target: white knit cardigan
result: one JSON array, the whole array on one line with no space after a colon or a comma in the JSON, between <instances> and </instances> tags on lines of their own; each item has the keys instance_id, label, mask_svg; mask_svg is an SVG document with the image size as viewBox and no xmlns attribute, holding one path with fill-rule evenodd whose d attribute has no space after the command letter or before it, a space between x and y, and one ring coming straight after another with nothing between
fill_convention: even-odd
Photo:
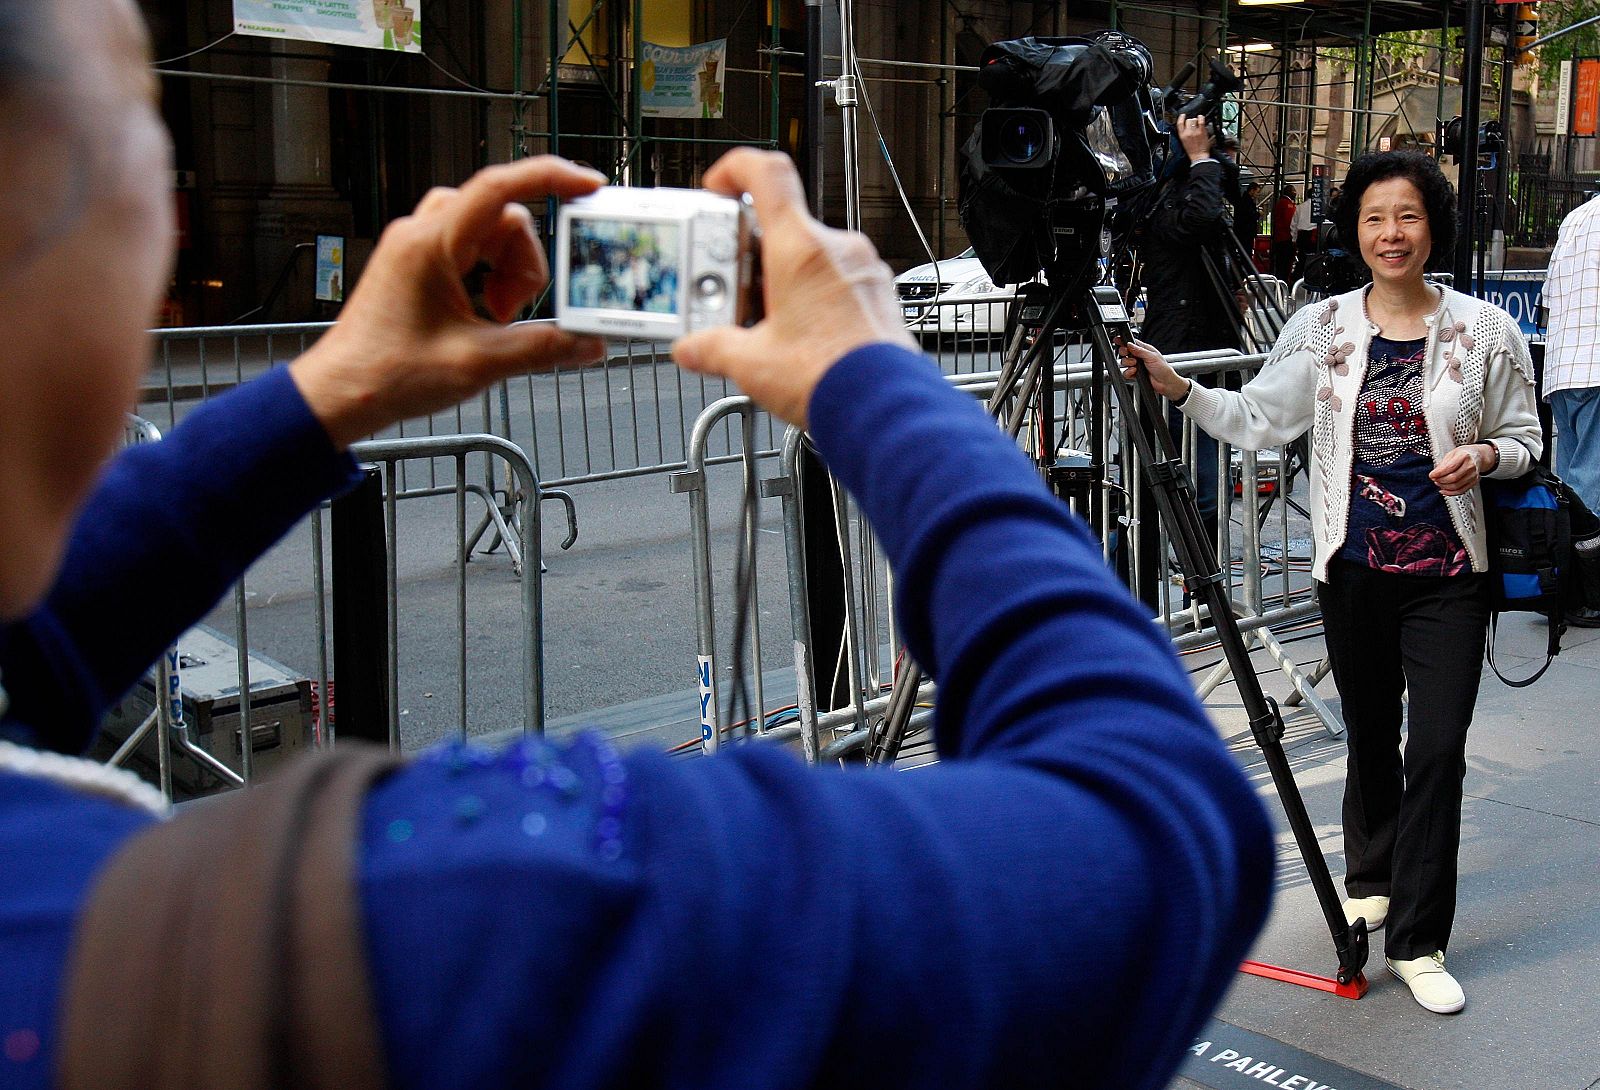
<instances>
[{"instance_id":1,"label":"white knit cardigan","mask_svg":"<svg viewBox=\"0 0 1600 1090\"><path fill-rule=\"evenodd\" d=\"M1181 410L1208 433L1233 445L1253 449L1284 444L1312 428L1310 493L1314 546L1313 577L1325 582L1329 558L1337 553L1346 538L1354 444L1354 412L1365 374L1371 337L1379 331L1367 314L1365 288L1304 307L1290 318L1260 373L1239 392L1192 385ZM1502 308L1445 288L1435 312L1428 317L1424 374L1424 410L1435 464L1458 445L1491 441L1499 451L1499 462L1489 477L1513 478L1524 474L1543 450L1534 394L1534 373L1526 342L1517 324ZM1445 501L1474 572L1488 571L1481 487Z\"/></svg>"}]
</instances>

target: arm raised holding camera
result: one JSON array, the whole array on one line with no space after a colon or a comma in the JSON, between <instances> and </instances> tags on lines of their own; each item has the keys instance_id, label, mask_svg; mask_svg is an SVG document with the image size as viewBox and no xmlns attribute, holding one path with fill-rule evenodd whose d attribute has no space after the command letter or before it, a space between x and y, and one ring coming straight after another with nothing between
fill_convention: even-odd
<instances>
[{"instance_id":1,"label":"arm raised holding camera","mask_svg":"<svg viewBox=\"0 0 1600 1090\"><path fill-rule=\"evenodd\" d=\"M422 763L379 786L366 809L362 888L385 1037L404 1086L501 1085L508 1072L532 1085L1003 1087L1058 1085L1161 1088L1227 984L1266 912L1273 847L1264 812L1202 711L1169 645L1105 568L1097 545L969 396L952 388L903 333L888 274L867 242L811 221L787 158L748 150L731 152L706 177L712 189L751 194L762 226L766 316L757 326L697 332L674 346L685 368L729 377L778 416L807 424L830 467L862 503L899 576L897 609L910 649L940 683L936 732L944 763L913 775L809 769L771 746L734 746L710 760L680 762L634 750L613 774L574 750L580 784L561 835L519 832L516 766ZM428 817L443 792L484 798L491 814L468 829ZM588 848L611 779L628 786L609 852ZM396 821L451 844L448 863L384 835ZM455 1002L437 1002L447 980Z\"/></svg>"}]
</instances>

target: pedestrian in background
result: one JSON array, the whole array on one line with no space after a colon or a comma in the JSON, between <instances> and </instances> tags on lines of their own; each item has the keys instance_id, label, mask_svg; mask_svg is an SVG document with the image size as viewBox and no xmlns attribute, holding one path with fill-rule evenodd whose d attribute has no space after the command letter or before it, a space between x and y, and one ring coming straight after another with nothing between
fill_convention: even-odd
<instances>
[{"instance_id":1,"label":"pedestrian in background","mask_svg":"<svg viewBox=\"0 0 1600 1090\"><path fill-rule=\"evenodd\" d=\"M1233 211L1235 232L1244 248L1245 252L1253 261L1255 256L1255 240L1260 233L1261 219L1260 202L1263 188L1260 182L1250 177L1241 199L1236 202Z\"/></svg>"},{"instance_id":2,"label":"pedestrian in background","mask_svg":"<svg viewBox=\"0 0 1600 1090\"><path fill-rule=\"evenodd\" d=\"M1273 275L1289 285L1295 262L1295 241L1292 227L1296 213L1296 192L1293 186L1285 185L1279 189L1273 206L1271 218L1271 247Z\"/></svg>"},{"instance_id":3,"label":"pedestrian in background","mask_svg":"<svg viewBox=\"0 0 1600 1090\"><path fill-rule=\"evenodd\" d=\"M1308 193L1308 198L1298 204L1291 221L1291 233L1294 241L1296 258L1294 270L1291 275L1293 280L1299 280L1304 276L1307 262L1317 249L1317 222L1313 215L1313 204Z\"/></svg>"},{"instance_id":4,"label":"pedestrian in background","mask_svg":"<svg viewBox=\"0 0 1600 1090\"><path fill-rule=\"evenodd\" d=\"M1563 219L1549 264L1542 297L1549 316L1542 387L1555 425L1555 471L1592 510L1600 511L1600 195L1595 195ZM1600 628L1600 610L1580 606L1566 613L1567 622L1577 627Z\"/></svg>"}]
</instances>

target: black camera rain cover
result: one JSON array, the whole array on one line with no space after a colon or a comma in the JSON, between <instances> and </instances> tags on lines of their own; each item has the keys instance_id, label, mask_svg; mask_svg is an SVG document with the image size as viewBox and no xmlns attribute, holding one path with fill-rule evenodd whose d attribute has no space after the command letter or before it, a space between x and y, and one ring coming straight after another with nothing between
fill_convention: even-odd
<instances>
[{"instance_id":1,"label":"black camera rain cover","mask_svg":"<svg viewBox=\"0 0 1600 1090\"><path fill-rule=\"evenodd\" d=\"M1121 57L1098 42L1080 37L1027 38L993 43L981 53L979 79L995 108L1029 107L1048 111L1061 139L1061 159L1052 170L1040 172L1031 191L1023 178L1006 178L983 162L980 125L963 145L958 204L960 218L979 259L995 283L1023 283L1051 264L1056 254L1046 208L1062 188L1063 178L1105 196L1107 180L1089 155L1082 135L1098 108L1131 102L1145 75L1141 65L1130 57ZM1128 123L1114 111L1118 123Z\"/></svg>"},{"instance_id":2,"label":"black camera rain cover","mask_svg":"<svg viewBox=\"0 0 1600 1090\"><path fill-rule=\"evenodd\" d=\"M1002 107L1034 107L1049 110L1060 128L1082 131L1092 119L1095 107L1109 105L1132 97L1139 85L1141 71L1094 40L1075 37L1027 38L992 43L980 56L979 84L991 95L991 105Z\"/></svg>"}]
</instances>

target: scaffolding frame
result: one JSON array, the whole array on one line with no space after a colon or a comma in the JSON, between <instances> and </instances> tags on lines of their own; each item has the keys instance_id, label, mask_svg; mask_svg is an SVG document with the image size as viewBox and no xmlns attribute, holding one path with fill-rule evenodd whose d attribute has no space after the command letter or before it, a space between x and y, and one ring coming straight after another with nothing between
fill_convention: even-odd
<instances>
[{"instance_id":1,"label":"scaffolding frame","mask_svg":"<svg viewBox=\"0 0 1600 1090\"><path fill-rule=\"evenodd\" d=\"M780 5L769 2L745 33L746 4L730 24L700 29L731 37L726 80L754 80L755 95L729 94L745 103L756 101L754 131L730 131L728 118L683 125L644 116L641 56L644 45L645 0L598 0L577 18L566 16L560 0L510 0L510 88L476 87L428 57L441 75L428 75L427 85L296 79L185 67L159 67L163 78L292 86L384 95L428 96L510 108L505 129L512 159L543 150L561 154L598 146L595 163L621 182L650 182L660 171L662 148L692 148L684 174L703 168L702 151L740 145L783 148L785 119L805 114L791 94L806 76L791 66L805 52L784 46ZM1374 0L1364 0L1355 30L1321 27L1308 37L1301 33L1316 15L1274 15L1276 33L1264 34L1269 18L1225 0L1210 8L1151 0L1107 0L1107 25L1150 35L1153 16L1178 38L1178 27L1192 28L1198 55L1219 54L1242 69L1245 90L1236 97L1237 124L1247 164L1264 181L1310 183L1313 165L1327 164L1331 179L1397 116L1413 106L1379 111L1374 102L1387 87L1380 46L1389 32L1374 26ZM966 106L955 83L974 67L956 63L958 31L983 24L945 0L939 6L936 61L861 57L862 77L877 86L917 86L928 95L928 114L937 114L935 162L924 167L920 189L909 196L939 258L948 255L960 229L955 220L955 155ZM1463 60L1451 43L1453 4L1447 4L1433 14L1441 24L1427 65L1438 87L1434 122L1442 112L1450 70ZM1023 33L1062 33L1064 15L1059 4L1036 8ZM806 149L817 155L836 155L825 132L807 132ZM1018 19L1008 14L983 16L1015 37ZM887 183L880 173L872 181L880 217ZM587 120L601 123L572 126L579 95ZM547 51L546 64L529 63L529 50ZM892 149L909 156L935 149L924 147ZM838 55L830 50L823 58L838 72ZM1407 118L1408 131L1423 131L1418 118ZM877 133L886 153L894 135ZM1338 116L1339 138L1328 138ZM533 28L543 19L542 44ZM438 86L445 76L462 86ZM1251 156L1252 145L1271 154Z\"/></svg>"}]
</instances>

